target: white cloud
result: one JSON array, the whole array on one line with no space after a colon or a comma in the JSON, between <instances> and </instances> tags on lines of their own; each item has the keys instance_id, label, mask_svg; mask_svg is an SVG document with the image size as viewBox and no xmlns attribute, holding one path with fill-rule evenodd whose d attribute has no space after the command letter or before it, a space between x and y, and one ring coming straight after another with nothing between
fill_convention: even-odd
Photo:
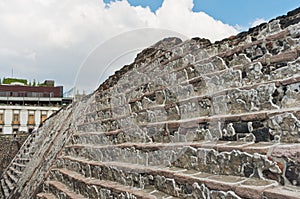
<instances>
[{"instance_id":1,"label":"white cloud","mask_svg":"<svg viewBox=\"0 0 300 199\"><path fill-rule=\"evenodd\" d=\"M263 18L259 18L255 19L251 24L251 27L254 27L266 22L268 22Z\"/></svg>"},{"instance_id":2,"label":"white cloud","mask_svg":"<svg viewBox=\"0 0 300 199\"><path fill-rule=\"evenodd\" d=\"M235 28L214 19L210 16L202 12L196 13L192 12L193 0L165 0L162 6L155 13L151 12L149 8L136 7L130 6L126 0L113 2L108 7L100 0L2 0L0 4L0 78L3 76L9 76L12 66L16 72L16 76L19 76L31 79L38 79L41 81L47 78L55 79L60 83L65 85L70 88L74 82L74 79L79 66L92 49L98 44L120 33L135 29L148 27L153 28L162 28L176 31L189 37L203 37L208 38L213 41L221 39L237 33Z\"/></svg>"}]
</instances>

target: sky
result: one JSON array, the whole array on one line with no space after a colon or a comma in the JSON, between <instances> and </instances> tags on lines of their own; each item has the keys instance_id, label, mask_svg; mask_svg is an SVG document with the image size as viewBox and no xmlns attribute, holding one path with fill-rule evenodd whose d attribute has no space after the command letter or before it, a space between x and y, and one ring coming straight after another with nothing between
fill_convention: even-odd
<instances>
[{"instance_id":1,"label":"sky","mask_svg":"<svg viewBox=\"0 0 300 199\"><path fill-rule=\"evenodd\" d=\"M0 77L18 77L42 82L46 79L54 79L57 85L63 85L66 91L76 85L91 82L86 89L88 93L94 89L110 75L125 64L130 63L136 54L146 47L167 36L177 36L183 39L194 37L203 37L214 41L223 39L278 16L285 14L289 11L300 6L300 0L212 0L124 0L118 1L102 0L1 0L0 6Z\"/></svg>"}]
</instances>

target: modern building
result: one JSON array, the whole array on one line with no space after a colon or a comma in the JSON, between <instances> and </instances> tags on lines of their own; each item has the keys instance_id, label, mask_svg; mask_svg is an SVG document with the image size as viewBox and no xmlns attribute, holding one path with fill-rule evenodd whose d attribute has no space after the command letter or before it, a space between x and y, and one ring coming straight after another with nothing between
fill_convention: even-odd
<instances>
[{"instance_id":1,"label":"modern building","mask_svg":"<svg viewBox=\"0 0 300 199\"><path fill-rule=\"evenodd\" d=\"M27 82L13 81L9 82L9 84L0 84L0 134L10 134L16 132L32 132L36 128L48 117L53 113L61 108L65 104L71 103L71 99L63 99L63 86L54 86L54 81L50 80L46 80L43 84L35 85L28 85Z\"/></svg>"}]
</instances>

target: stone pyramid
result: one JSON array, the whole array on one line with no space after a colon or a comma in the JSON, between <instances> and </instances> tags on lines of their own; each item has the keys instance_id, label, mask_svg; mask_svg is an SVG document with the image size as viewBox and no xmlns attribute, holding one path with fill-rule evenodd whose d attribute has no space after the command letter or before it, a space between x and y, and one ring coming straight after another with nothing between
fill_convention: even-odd
<instances>
[{"instance_id":1,"label":"stone pyramid","mask_svg":"<svg viewBox=\"0 0 300 199\"><path fill-rule=\"evenodd\" d=\"M192 198L220 198L229 199L246 198L285 199L300 198L300 14L300 7L284 16L279 17L242 33L212 44L206 39L195 38L185 41L175 38L167 38L144 50L138 55L133 63L124 67L109 78L93 93L61 110L47 120L37 131L29 137L2 176L0 197L12 199L23 198L69 199L74 198L118 198L122 199L149 198Z\"/></svg>"}]
</instances>

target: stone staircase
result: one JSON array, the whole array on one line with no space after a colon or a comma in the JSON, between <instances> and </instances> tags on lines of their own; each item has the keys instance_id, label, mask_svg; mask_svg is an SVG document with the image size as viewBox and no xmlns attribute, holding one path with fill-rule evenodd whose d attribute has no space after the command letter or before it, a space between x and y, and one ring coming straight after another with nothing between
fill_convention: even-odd
<instances>
[{"instance_id":1,"label":"stone staircase","mask_svg":"<svg viewBox=\"0 0 300 199\"><path fill-rule=\"evenodd\" d=\"M196 38L182 43L174 38L166 39L139 54L134 63L124 68L106 81L84 102L85 109L77 119L76 132L72 134L70 140L47 175L42 192L37 195L38 198L275 198L300 198L300 161L299 157L300 147L300 96L299 21L299 9L284 17L273 20L232 38L211 44L206 40Z\"/></svg>"},{"instance_id":2,"label":"stone staircase","mask_svg":"<svg viewBox=\"0 0 300 199\"><path fill-rule=\"evenodd\" d=\"M16 155L1 177L1 188L3 196L4 197L8 197L10 193L15 187L17 185L18 181L21 176L23 171L30 160L33 156L34 152L36 148L35 143L39 136L38 132L35 133L30 135L29 135L25 142L24 141L23 145Z\"/></svg>"},{"instance_id":3,"label":"stone staircase","mask_svg":"<svg viewBox=\"0 0 300 199\"><path fill-rule=\"evenodd\" d=\"M300 65L300 8L283 16L233 37L211 44L208 40L196 38L183 42L176 38L167 38L140 53L132 64L124 67L100 86L98 90L49 120L49 128L55 126L52 131L46 128L40 130L45 140L38 145L33 157L40 157L38 161L30 160L23 171L17 165L23 162L14 162L14 170L24 173L30 170L30 175L23 176L19 179L17 187L6 193L16 182L8 176L13 170L3 177L2 189L7 198L125 198L129 199L142 198L218 198L235 199L240 198L289 199L300 198Z\"/></svg>"}]
</instances>

